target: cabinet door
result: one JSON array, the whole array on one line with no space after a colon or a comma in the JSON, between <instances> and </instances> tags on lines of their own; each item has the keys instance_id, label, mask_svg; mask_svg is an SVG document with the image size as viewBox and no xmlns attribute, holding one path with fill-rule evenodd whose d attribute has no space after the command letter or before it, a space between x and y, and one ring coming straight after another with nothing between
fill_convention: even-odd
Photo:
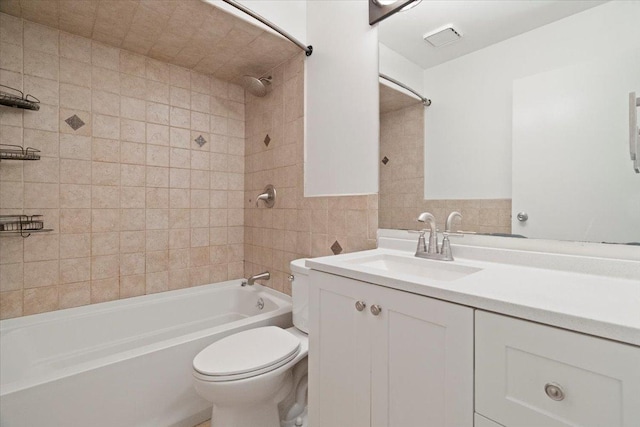
<instances>
[{"instance_id":1,"label":"cabinet door","mask_svg":"<svg viewBox=\"0 0 640 427\"><path fill-rule=\"evenodd\" d=\"M376 286L371 286L370 304L379 304L383 309L376 317L369 310L368 315L374 326L372 330L372 427L404 427L413 426L436 427L473 427L473 309L417 295Z\"/></svg>"},{"instance_id":2,"label":"cabinet door","mask_svg":"<svg viewBox=\"0 0 640 427\"><path fill-rule=\"evenodd\" d=\"M370 356L369 335L370 323L369 301L366 295L372 286L352 280L315 271L311 272L309 335L310 342L309 365L309 411L310 427L370 427ZM368 306L362 311L358 311L355 306L356 301L364 301Z\"/></svg>"}]
</instances>

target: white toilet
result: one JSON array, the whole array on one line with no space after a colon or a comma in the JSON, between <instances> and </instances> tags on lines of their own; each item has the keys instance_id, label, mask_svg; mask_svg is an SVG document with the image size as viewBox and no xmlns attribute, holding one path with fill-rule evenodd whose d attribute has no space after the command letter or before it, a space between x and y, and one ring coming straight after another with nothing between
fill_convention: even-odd
<instances>
[{"instance_id":1,"label":"white toilet","mask_svg":"<svg viewBox=\"0 0 640 427\"><path fill-rule=\"evenodd\" d=\"M300 380L301 376L306 376L306 359L308 352L308 271L303 258L292 262L291 267L294 277L292 284L293 328L284 329L274 326L261 327L240 332L224 338L203 349L193 360L194 387L199 395L213 404L211 427L281 427L279 405L286 397L295 401L295 396L305 392L293 393L294 381L293 368L297 365L295 386L306 387L306 379ZM300 402L294 402L289 414L297 418L303 414ZM292 425L302 425L299 420Z\"/></svg>"}]
</instances>

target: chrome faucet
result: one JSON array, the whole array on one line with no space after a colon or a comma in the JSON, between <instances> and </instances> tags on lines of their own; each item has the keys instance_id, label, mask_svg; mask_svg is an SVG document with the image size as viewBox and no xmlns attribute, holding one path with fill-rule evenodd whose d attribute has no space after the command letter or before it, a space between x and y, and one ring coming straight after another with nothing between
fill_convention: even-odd
<instances>
[{"instance_id":1,"label":"chrome faucet","mask_svg":"<svg viewBox=\"0 0 640 427\"><path fill-rule=\"evenodd\" d=\"M421 236L423 243L423 248L422 252L429 254L438 254L437 230L435 218L430 212L424 212L419 215L417 221L428 224L430 229L429 242L428 247L424 251L424 233L427 230L423 230ZM418 250L415 255L418 256ZM420 247L417 248L420 250ZM419 240L420 243L420 237Z\"/></svg>"},{"instance_id":2,"label":"chrome faucet","mask_svg":"<svg viewBox=\"0 0 640 427\"><path fill-rule=\"evenodd\" d=\"M451 261L454 259L452 253L449 238L452 232L452 224L455 219L459 219L462 220L462 216L459 212L455 211L450 213L446 221L446 225L445 230L443 233L443 239L441 248L440 253L443 256L443 260ZM460 234L452 234L458 236L463 236Z\"/></svg>"},{"instance_id":3,"label":"chrome faucet","mask_svg":"<svg viewBox=\"0 0 640 427\"><path fill-rule=\"evenodd\" d=\"M247 281L243 281L241 285L241 286L245 286L247 285L251 286L254 285L255 281L258 280L269 280L270 278L270 273L267 271L249 277Z\"/></svg>"},{"instance_id":4,"label":"chrome faucet","mask_svg":"<svg viewBox=\"0 0 640 427\"><path fill-rule=\"evenodd\" d=\"M425 229L421 230L415 255L417 257L428 259L447 261L451 261L454 259L452 253L449 239L449 235L462 236L461 234L452 233L451 228L452 224L455 219L462 219L462 215L458 212L453 211L447 218L445 231L443 233L442 247L438 248L437 233L438 231L436 225L435 218L431 213L425 212L419 215L418 222L426 222L429 226L429 230ZM430 233L428 246L426 245L425 234L428 230Z\"/></svg>"}]
</instances>

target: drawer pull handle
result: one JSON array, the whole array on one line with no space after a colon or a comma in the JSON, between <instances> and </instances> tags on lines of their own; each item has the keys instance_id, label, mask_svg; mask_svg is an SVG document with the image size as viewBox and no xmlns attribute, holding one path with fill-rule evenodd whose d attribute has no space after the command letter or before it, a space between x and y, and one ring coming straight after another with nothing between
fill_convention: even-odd
<instances>
[{"instance_id":1,"label":"drawer pull handle","mask_svg":"<svg viewBox=\"0 0 640 427\"><path fill-rule=\"evenodd\" d=\"M370 309L372 314L375 316L377 316L381 313L382 309L383 308L379 305L376 304L372 305Z\"/></svg>"},{"instance_id":2,"label":"drawer pull handle","mask_svg":"<svg viewBox=\"0 0 640 427\"><path fill-rule=\"evenodd\" d=\"M365 309L366 305L367 304L363 301L357 301L355 304L356 310L360 312L361 312Z\"/></svg>"},{"instance_id":3,"label":"drawer pull handle","mask_svg":"<svg viewBox=\"0 0 640 427\"><path fill-rule=\"evenodd\" d=\"M549 398L550 398L555 401L561 401L565 398L565 394L561 386L555 383L547 383L545 386L545 392Z\"/></svg>"}]
</instances>

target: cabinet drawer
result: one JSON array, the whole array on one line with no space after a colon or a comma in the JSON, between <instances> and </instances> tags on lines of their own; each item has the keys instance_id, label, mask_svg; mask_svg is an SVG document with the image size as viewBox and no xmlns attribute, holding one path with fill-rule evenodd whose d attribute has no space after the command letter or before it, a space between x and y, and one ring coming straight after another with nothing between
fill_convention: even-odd
<instances>
[{"instance_id":1,"label":"cabinet drawer","mask_svg":"<svg viewBox=\"0 0 640 427\"><path fill-rule=\"evenodd\" d=\"M521 320L484 312L477 310L476 315L476 412L509 427L562 427L566 426L597 427L640 427L640 348Z\"/></svg>"}]
</instances>

